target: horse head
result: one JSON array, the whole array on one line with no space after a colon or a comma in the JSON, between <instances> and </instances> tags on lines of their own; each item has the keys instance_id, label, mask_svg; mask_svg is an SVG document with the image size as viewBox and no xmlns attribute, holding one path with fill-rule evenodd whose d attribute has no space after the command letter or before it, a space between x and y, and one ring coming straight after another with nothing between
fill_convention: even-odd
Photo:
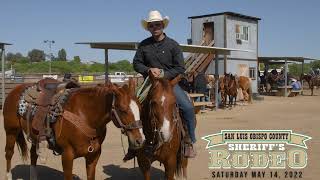
<instances>
[{"instance_id":1,"label":"horse head","mask_svg":"<svg viewBox=\"0 0 320 180\"><path fill-rule=\"evenodd\" d=\"M153 143L159 139L163 141L163 142L167 142L171 139L174 127L174 122L178 115L176 104L176 100L173 88L178 83L182 76L178 76L170 81L166 79L162 78L155 78L150 72L149 76L152 84L143 108L143 115L147 117L145 119L149 122L144 122L144 128L146 126L146 131L147 140Z\"/></svg>"},{"instance_id":2,"label":"horse head","mask_svg":"<svg viewBox=\"0 0 320 180\"><path fill-rule=\"evenodd\" d=\"M236 77L237 76L235 76L231 74L230 73L229 81L228 85L229 89L232 89L237 86Z\"/></svg>"},{"instance_id":3,"label":"horse head","mask_svg":"<svg viewBox=\"0 0 320 180\"><path fill-rule=\"evenodd\" d=\"M141 107L135 95L135 84L131 77L129 80L129 85L124 85L121 87L111 84L113 95L114 96L112 104L112 120L116 127L120 128L124 134L128 136L129 143L130 149L136 149L141 148L144 142L145 138L142 128L142 123L140 119L140 113Z\"/></svg>"}]
</instances>

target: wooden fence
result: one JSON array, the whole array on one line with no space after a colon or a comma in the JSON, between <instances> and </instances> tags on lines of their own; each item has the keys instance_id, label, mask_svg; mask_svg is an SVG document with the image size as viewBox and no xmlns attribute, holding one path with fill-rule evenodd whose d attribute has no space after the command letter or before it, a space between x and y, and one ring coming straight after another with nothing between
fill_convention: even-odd
<instances>
[{"instance_id":1,"label":"wooden fence","mask_svg":"<svg viewBox=\"0 0 320 180\"><path fill-rule=\"evenodd\" d=\"M25 78L23 82L16 82L6 78L5 83L5 97L10 93L12 89L21 84L30 83L34 83L40 80L41 78L28 79L26 80ZM96 86L98 84L103 84L104 82L104 80L102 79L100 80L95 80L92 82L84 82L80 83L81 85L81 87L85 87ZM141 77L134 77L135 81L137 86L141 84L143 82L143 78ZM2 93L0 96L0 109L2 109L2 103L3 99L2 98ZM0 86L0 94L2 91L2 86ZM1 76L0 78L0 82L2 82Z\"/></svg>"}]
</instances>

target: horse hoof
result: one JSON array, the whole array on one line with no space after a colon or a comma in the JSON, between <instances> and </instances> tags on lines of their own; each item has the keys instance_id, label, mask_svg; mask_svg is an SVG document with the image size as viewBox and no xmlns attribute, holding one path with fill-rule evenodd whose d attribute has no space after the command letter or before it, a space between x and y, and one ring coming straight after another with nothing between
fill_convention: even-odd
<instances>
[{"instance_id":1,"label":"horse hoof","mask_svg":"<svg viewBox=\"0 0 320 180\"><path fill-rule=\"evenodd\" d=\"M81 178L79 176L75 175L73 175L73 180L81 180Z\"/></svg>"},{"instance_id":2,"label":"horse hoof","mask_svg":"<svg viewBox=\"0 0 320 180\"><path fill-rule=\"evenodd\" d=\"M6 175L6 180L12 180L12 176L11 172L8 172Z\"/></svg>"}]
</instances>

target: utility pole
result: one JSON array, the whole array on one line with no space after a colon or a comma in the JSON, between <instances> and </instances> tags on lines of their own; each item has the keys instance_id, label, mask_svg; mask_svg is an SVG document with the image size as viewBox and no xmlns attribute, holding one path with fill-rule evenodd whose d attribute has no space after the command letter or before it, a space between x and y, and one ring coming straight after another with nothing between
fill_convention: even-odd
<instances>
[{"instance_id":1,"label":"utility pole","mask_svg":"<svg viewBox=\"0 0 320 180\"><path fill-rule=\"evenodd\" d=\"M49 73L51 76L51 63L53 59L52 48L52 44L56 43L55 42L54 40L44 40L44 43L47 44L48 44L49 48Z\"/></svg>"}]
</instances>

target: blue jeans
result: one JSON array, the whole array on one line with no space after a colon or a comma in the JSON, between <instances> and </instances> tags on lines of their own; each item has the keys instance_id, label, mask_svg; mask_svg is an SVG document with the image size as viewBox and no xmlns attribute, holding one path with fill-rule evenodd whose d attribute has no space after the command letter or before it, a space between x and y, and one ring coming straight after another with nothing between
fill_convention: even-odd
<instances>
[{"instance_id":1,"label":"blue jeans","mask_svg":"<svg viewBox=\"0 0 320 180\"><path fill-rule=\"evenodd\" d=\"M188 97L183 90L179 85L175 85L174 87L174 91L176 98L176 100L180 110L182 111L182 118L186 123L188 130L192 143L194 143L196 142L195 131L195 119L194 108L191 102Z\"/></svg>"}]
</instances>

